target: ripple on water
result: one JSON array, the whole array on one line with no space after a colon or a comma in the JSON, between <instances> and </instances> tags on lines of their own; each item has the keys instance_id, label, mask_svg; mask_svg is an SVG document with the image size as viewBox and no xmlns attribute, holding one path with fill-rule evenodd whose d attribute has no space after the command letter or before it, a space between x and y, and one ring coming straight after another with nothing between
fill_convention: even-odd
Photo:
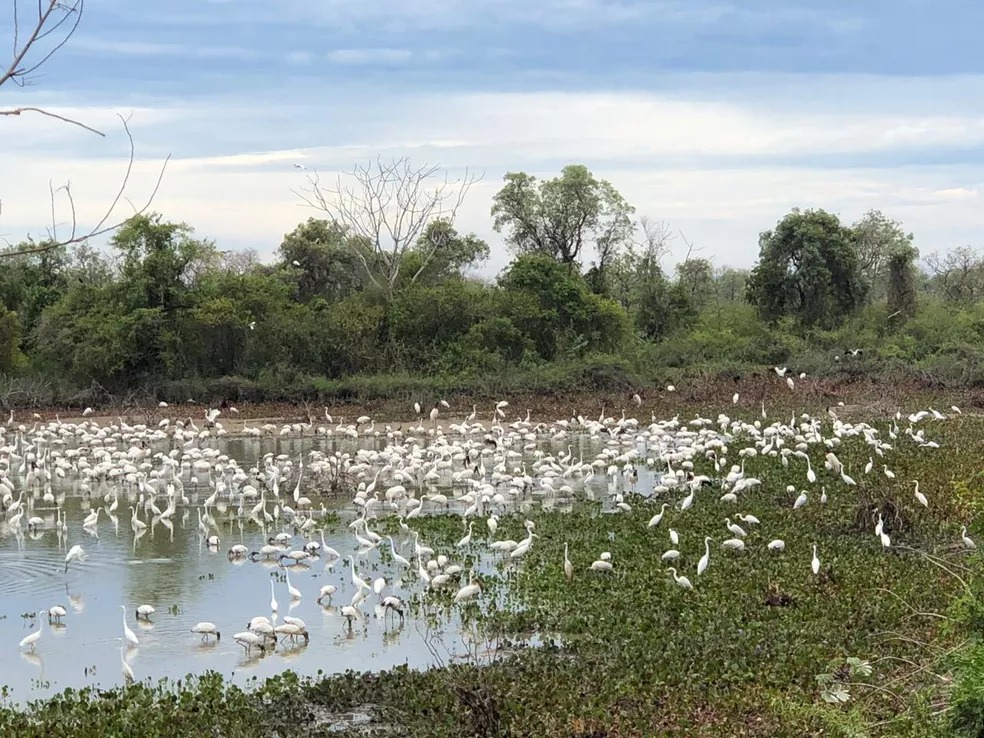
<instances>
[{"instance_id":1,"label":"ripple on water","mask_svg":"<svg viewBox=\"0 0 984 738\"><path fill-rule=\"evenodd\" d=\"M48 558L26 558L20 553L0 553L0 596L27 595L47 595L64 593L66 584L78 576L79 563L72 563L66 573L64 564L57 560ZM124 563L110 558L94 558L84 562L86 577L105 575L110 576L123 567ZM150 563L136 561L132 563Z\"/></svg>"}]
</instances>

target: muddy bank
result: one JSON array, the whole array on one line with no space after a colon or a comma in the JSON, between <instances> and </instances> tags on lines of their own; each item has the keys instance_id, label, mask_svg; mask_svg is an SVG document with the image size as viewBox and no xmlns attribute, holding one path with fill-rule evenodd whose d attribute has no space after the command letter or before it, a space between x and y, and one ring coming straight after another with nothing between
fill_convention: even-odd
<instances>
[{"instance_id":1,"label":"muddy bank","mask_svg":"<svg viewBox=\"0 0 984 738\"><path fill-rule=\"evenodd\" d=\"M463 421L474 411L478 420L491 422L497 401L508 400L504 420L508 422L525 417L547 421L581 415L592 418L622 414L642 418L708 410L718 412L732 407L736 413L760 413L764 404L767 413L791 410L816 412L828 407L839 407L842 414L862 411L868 415L884 416L930 404L945 412L953 405L970 412L984 410L984 388L943 389L918 381L898 382L854 377L849 379L794 377L792 390L784 378L770 371L760 376L739 378L721 377L688 380L671 387L640 386L614 390L567 393L549 389L515 394L499 398L459 393L443 397L432 396L355 399L326 405L310 403L242 403L223 397L201 398L162 407L154 402L132 403L94 407L89 415L83 416L85 408L64 406L15 410L15 425L58 419L75 423L88 419L104 424L114 422L157 424L164 419L192 419L201 427L208 408L220 408L219 422L230 432L242 431L244 425L313 422L315 426L341 423L351 423L364 414L399 428L417 424L432 425L429 416L431 408L444 399L451 407L439 406L438 426ZM422 407L419 416L413 408L415 401Z\"/></svg>"}]
</instances>

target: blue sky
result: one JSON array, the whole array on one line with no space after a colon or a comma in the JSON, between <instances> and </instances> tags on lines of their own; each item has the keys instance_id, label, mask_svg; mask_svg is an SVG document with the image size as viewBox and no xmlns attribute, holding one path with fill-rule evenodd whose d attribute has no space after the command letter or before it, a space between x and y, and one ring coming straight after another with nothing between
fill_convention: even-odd
<instances>
[{"instance_id":1,"label":"blue sky","mask_svg":"<svg viewBox=\"0 0 984 738\"><path fill-rule=\"evenodd\" d=\"M169 152L174 159L154 207L230 248L254 248L266 256L274 251L281 235L310 214L292 191L305 184L291 165L296 161L329 175L377 154L443 164L454 174L467 166L485 173L461 212L461 227L487 237L494 246L488 274L509 260L487 217L490 203L504 172L518 169L549 177L567 163L582 162L619 188L640 213L669 222L718 264L751 265L757 255L757 236L792 207L825 207L850 220L878 207L914 231L923 254L979 241L984 164L984 56L976 51L984 4L906 0L854 2L559 0L158 0L89 0L78 33L26 90L3 87L1 106L45 104L108 130L106 140L38 118L5 119L0 147L11 166L0 172L0 236L15 241L49 223L48 182L70 180L82 219L96 220L117 184L125 146L114 113L130 114L140 160L129 195L136 201L144 197L158 160ZM4 19L0 36L10 36L10 20Z\"/></svg>"}]
</instances>

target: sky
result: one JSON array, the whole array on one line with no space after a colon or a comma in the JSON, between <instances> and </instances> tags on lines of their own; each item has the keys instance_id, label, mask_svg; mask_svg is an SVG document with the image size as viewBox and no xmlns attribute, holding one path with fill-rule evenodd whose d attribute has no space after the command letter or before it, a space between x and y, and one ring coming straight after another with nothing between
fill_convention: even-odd
<instances>
[{"instance_id":1,"label":"sky","mask_svg":"<svg viewBox=\"0 0 984 738\"><path fill-rule=\"evenodd\" d=\"M666 222L677 236L668 264L685 257L684 239L717 266L750 267L758 256L758 237L792 208L825 208L849 223L876 207L913 232L922 256L963 245L982 246L984 171L984 55L977 50L984 5L966 0L733 0L156 0L88 0L77 32L24 87L0 86L0 107L41 106L106 132L105 139L58 121L29 114L0 117L0 237L15 244L27 235L43 237L53 221L49 190L69 181L80 228L97 223L114 197L127 164L128 144L117 115L127 116L136 147L136 164L115 220L144 204L166 155L172 156L152 207L170 220L187 222L225 249L253 249L271 259L284 234L316 213L297 194L307 183L296 162L327 180L377 156L442 166L453 179L467 171L482 175L458 213L458 229L487 238L493 253L483 272L494 276L511 258L489 215L492 198L509 170L553 178L566 164L581 163L614 185L641 215ZM59 193L53 219L64 236L72 205ZM12 16L0 18L0 48L10 49ZM22 26L36 3L20 0Z\"/></svg>"}]
</instances>

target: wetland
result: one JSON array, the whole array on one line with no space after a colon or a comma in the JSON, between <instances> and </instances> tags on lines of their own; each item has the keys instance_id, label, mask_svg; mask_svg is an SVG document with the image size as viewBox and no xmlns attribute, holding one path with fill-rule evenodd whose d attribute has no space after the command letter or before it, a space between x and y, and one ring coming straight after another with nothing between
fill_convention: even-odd
<instances>
[{"instance_id":1,"label":"wetland","mask_svg":"<svg viewBox=\"0 0 984 738\"><path fill-rule=\"evenodd\" d=\"M982 673L975 632L982 622L977 546L984 420L949 406L914 407L870 417L842 407L806 412L792 394L774 406L735 399L714 409L683 404L672 414L630 401L620 413L542 420L507 405L398 423L381 420L228 423L165 417L150 423L103 417L8 423L3 442L4 521L0 530L0 634L5 686L0 730L9 735L122 735L135 723L148 735L209 731L218 735L506 735L555 736L690 735L973 735L984 714L974 690ZM191 632L202 622L223 633L219 641ZM46 612L64 606L61 624L49 625ZM64 561L75 544L83 546L84 559ZM148 619L135 617L140 605L154 608Z\"/></svg>"}]
</instances>

